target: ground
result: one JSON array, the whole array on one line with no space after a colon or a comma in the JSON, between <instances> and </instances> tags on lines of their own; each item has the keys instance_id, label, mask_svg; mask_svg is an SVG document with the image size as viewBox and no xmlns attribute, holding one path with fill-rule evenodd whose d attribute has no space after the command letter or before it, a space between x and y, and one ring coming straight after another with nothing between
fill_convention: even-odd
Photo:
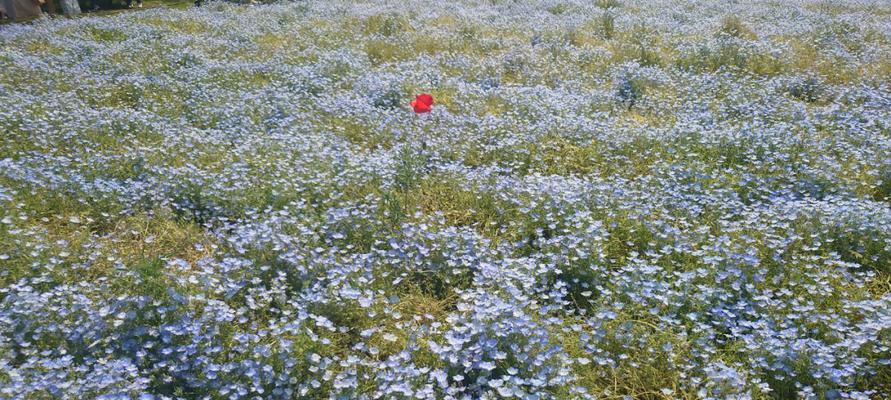
<instances>
[{"instance_id":1,"label":"ground","mask_svg":"<svg viewBox=\"0 0 891 400\"><path fill-rule=\"evenodd\" d=\"M0 398L352 398L697 399L885 399L891 397L891 6L884 1L754 1L748 2L587 0L385 1L301 1L252 6L215 2L200 8L166 8L1 26L0 35ZM434 96L431 113L415 114L408 103L423 92Z\"/></svg>"},{"instance_id":2,"label":"ground","mask_svg":"<svg viewBox=\"0 0 891 400\"><path fill-rule=\"evenodd\" d=\"M46 17L53 18L59 18L63 19L72 18L80 18L88 16L108 16L123 12L139 11L137 8L131 9L126 8L126 0L120 0L114 4L112 8L93 11L88 9L84 9L82 14L72 17L61 15L61 6L57 5L56 7L58 14ZM184 9L194 6L194 1L182 0L143 0L143 9L160 8L167 8ZM9 19L0 19L0 25L6 24L21 23L22 21L13 21ZM136 6L136 1L134 0L132 5ZM33 23L35 21L24 21Z\"/></svg>"}]
</instances>

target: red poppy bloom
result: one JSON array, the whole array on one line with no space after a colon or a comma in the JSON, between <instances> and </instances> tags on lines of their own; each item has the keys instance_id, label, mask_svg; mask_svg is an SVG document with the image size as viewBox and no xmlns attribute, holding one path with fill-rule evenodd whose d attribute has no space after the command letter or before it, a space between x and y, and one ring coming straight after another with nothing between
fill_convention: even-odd
<instances>
[{"instance_id":1,"label":"red poppy bloom","mask_svg":"<svg viewBox=\"0 0 891 400\"><path fill-rule=\"evenodd\" d=\"M423 113L430 112L434 103L432 95L425 93L421 93L423 94L418 95L415 100L411 101L410 103L415 113Z\"/></svg>"}]
</instances>

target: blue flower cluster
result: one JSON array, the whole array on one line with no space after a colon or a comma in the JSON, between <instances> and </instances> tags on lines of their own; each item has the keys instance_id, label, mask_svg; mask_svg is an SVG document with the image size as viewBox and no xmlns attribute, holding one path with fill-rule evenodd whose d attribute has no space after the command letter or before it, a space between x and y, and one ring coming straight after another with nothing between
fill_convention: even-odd
<instances>
[{"instance_id":1,"label":"blue flower cluster","mask_svg":"<svg viewBox=\"0 0 891 400\"><path fill-rule=\"evenodd\" d=\"M250 7L218 2L193 10L156 9L112 16L34 22L0 29L0 398L201 399L382 398L455 399L882 399L891 397L891 28L891 6L880 0L751 2L570 0L433 2L388 0L379 2L307 1ZM416 116L407 103L422 91L435 96L432 112Z\"/></svg>"}]
</instances>

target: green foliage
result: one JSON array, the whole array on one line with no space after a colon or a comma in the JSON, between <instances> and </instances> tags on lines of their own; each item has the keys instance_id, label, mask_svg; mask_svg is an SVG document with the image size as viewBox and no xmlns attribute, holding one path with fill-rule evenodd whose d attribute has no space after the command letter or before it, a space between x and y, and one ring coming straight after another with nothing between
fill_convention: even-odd
<instances>
[{"instance_id":1,"label":"green foliage","mask_svg":"<svg viewBox=\"0 0 891 400\"><path fill-rule=\"evenodd\" d=\"M140 106L143 95L143 90L139 87L129 83L123 82L113 86L104 86L90 90L84 89L78 89L78 95L83 98L96 107L123 108L129 108L134 109Z\"/></svg>"},{"instance_id":2,"label":"green foliage","mask_svg":"<svg viewBox=\"0 0 891 400\"><path fill-rule=\"evenodd\" d=\"M716 47L699 47L694 52L678 57L674 63L681 68L690 68L699 70L716 71L722 68L753 73L759 75L772 76L781 73L786 67L782 60L773 55L756 52L735 41L729 40L721 40Z\"/></svg>"},{"instance_id":3,"label":"green foliage","mask_svg":"<svg viewBox=\"0 0 891 400\"><path fill-rule=\"evenodd\" d=\"M95 27L88 27L88 33L96 40L102 42L121 42L127 39L127 34L121 30L115 29L103 29Z\"/></svg>"},{"instance_id":4,"label":"green foliage","mask_svg":"<svg viewBox=\"0 0 891 400\"><path fill-rule=\"evenodd\" d=\"M878 184L875 189L873 196L876 200L881 201L886 201L891 202L891 165L884 165L880 171L880 175L879 179Z\"/></svg>"},{"instance_id":5,"label":"green foliage","mask_svg":"<svg viewBox=\"0 0 891 400\"><path fill-rule=\"evenodd\" d=\"M615 34L615 15L610 12L605 12L598 18L599 24L599 30L602 36L607 39L612 39Z\"/></svg>"},{"instance_id":6,"label":"green foliage","mask_svg":"<svg viewBox=\"0 0 891 400\"><path fill-rule=\"evenodd\" d=\"M615 88L615 95L618 102L630 110L642 99L648 89L654 86L653 82L643 77L633 75L626 72L619 76Z\"/></svg>"},{"instance_id":7,"label":"green foliage","mask_svg":"<svg viewBox=\"0 0 891 400\"><path fill-rule=\"evenodd\" d=\"M147 258L137 262L132 266L132 270L136 272L138 279L135 283L140 293L146 295L155 300L164 300L168 298L167 290L171 285L164 275L165 265L165 261L157 256L153 258Z\"/></svg>"},{"instance_id":8,"label":"green foliage","mask_svg":"<svg viewBox=\"0 0 891 400\"><path fill-rule=\"evenodd\" d=\"M810 103L815 103L823 97L825 89L824 89L823 84L819 79L813 76L809 76L803 79L791 82L787 85L786 90L788 94L797 99Z\"/></svg>"},{"instance_id":9,"label":"green foliage","mask_svg":"<svg viewBox=\"0 0 891 400\"><path fill-rule=\"evenodd\" d=\"M608 9L617 8L622 6L622 4L620 0L595 0L595 4L599 7L604 9Z\"/></svg>"},{"instance_id":10,"label":"green foliage","mask_svg":"<svg viewBox=\"0 0 891 400\"><path fill-rule=\"evenodd\" d=\"M421 180L426 172L428 164L428 156L425 154L426 144L420 149L415 149L407 145L400 150L395 171L395 176L394 183L396 190L405 192L414 189Z\"/></svg>"},{"instance_id":11,"label":"green foliage","mask_svg":"<svg viewBox=\"0 0 891 400\"><path fill-rule=\"evenodd\" d=\"M375 107L383 109L394 110L404 106L406 96L403 91L397 88L390 88L375 98L372 103Z\"/></svg>"},{"instance_id":12,"label":"green foliage","mask_svg":"<svg viewBox=\"0 0 891 400\"><path fill-rule=\"evenodd\" d=\"M404 60L415 56L411 49L406 47L404 44L396 43L386 40L369 40L364 44L364 49L373 65L378 65L390 62Z\"/></svg>"},{"instance_id":13,"label":"green foliage","mask_svg":"<svg viewBox=\"0 0 891 400\"><path fill-rule=\"evenodd\" d=\"M563 3L559 3L554 5L547 8L547 11L555 15L560 15L568 11L569 10L569 6L567 4Z\"/></svg>"},{"instance_id":14,"label":"green foliage","mask_svg":"<svg viewBox=\"0 0 891 400\"><path fill-rule=\"evenodd\" d=\"M729 15L722 19L719 33L725 35L736 38L752 40L756 39L757 37L753 31L745 25L739 17L735 15Z\"/></svg>"},{"instance_id":15,"label":"green foliage","mask_svg":"<svg viewBox=\"0 0 891 400\"><path fill-rule=\"evenodd\" d=\"M632 59L638 61L641 65L648 66L654 66L661 65L662 59L658 47L658 40L654 33L643 23L639 23L631 32L629 42L623 51Z\"/></svg>"},{"instance_id":16,"label":"green foliage","mask_svg":"<svg viewBox=\"0 0 891 400\"><path fill-rule=\"evenodd\" d=\"M373 15L365 19L362 25L363 32L368 35L376 34L386 37L392 37L401 34L410 30L411 26L407 18L398 14L386 13Z\"/></svg>"}]
</instances>

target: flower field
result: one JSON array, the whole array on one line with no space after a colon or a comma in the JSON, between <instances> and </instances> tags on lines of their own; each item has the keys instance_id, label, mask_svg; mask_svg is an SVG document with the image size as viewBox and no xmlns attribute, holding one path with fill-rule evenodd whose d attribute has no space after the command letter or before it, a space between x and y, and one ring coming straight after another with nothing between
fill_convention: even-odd
<instances>
[{"instance_id":1,"label":"flower field","mask_svg":"<svg viewBox=\"0 0 891 400\"><path fill-rule=\"evenodd\" d=\"M219 2L188 10L165 9L0 27L0 399L496 399L891 399L891 4L883 0L706 1L702 0L309 1L248 7Z\"/></svg>"}]
</instances>

